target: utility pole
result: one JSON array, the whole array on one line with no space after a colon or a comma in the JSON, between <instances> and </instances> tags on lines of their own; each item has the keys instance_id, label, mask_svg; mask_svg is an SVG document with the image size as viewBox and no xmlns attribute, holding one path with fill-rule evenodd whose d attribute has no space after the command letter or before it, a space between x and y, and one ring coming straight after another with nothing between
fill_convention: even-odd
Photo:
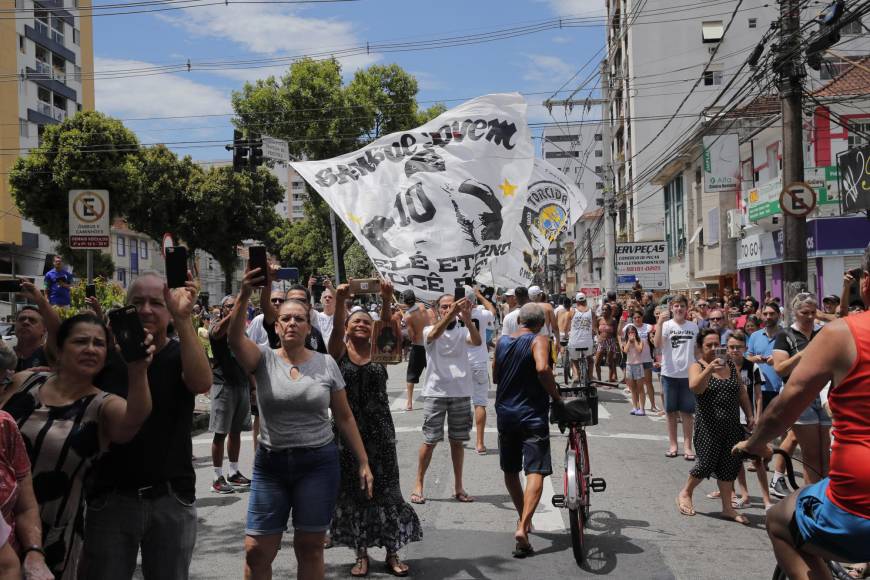
<instances>
[{"instance_id":1,"label":"utility pole","mask_svg":"<svg viewBox=\"0 0 870 580\"><path fill-rule=\"evenodd\" d=\"M780 0L779 90L782 106L783 131L782 180L783 188L794 182L804 180L802 97L805 72L801 59L800 0ZM793 296L807 287L806 218L793 216L783 211L784 222L783 273L785 284L784 304L789 308Z\"/></svg>"}]
</instances>

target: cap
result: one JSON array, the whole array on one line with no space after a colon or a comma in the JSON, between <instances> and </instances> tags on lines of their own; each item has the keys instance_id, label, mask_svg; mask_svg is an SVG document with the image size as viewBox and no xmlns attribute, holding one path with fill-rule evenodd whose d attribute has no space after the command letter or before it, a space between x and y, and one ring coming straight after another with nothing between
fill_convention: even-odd
<instances>
[{"instance_id":1,"label":"cap","mask_svg":"<svg viewBox=\"0 0 870 580\"><path fill-rule=\"evenodd\" d=\"M416 297L414 291L411 289L407 289L402 292L402 300L404 304L409 305L413 305L416 301Z\"/></svg>"},{"instance_id":2,"label":"cap","mask_svg":"<svg viewBox=\"0 0 870 580\"><path fill-rule=\"evenodd\" d=\"M832 294L832 295L825 296L822 301L823 303L827 302L831 302L839 304L840 302L840 298L836 295Z\"/></svg>"},{"instance_id":3,"label":"cap","mask_svg":"<svg viewBox=\"0 0 870 580\"><path fill-rule=\"evenodd\" d=\"M528 288L528 293L530 297L536 297L543 293L542 289L538 286L534 285Z\"/></svg>"},{"instance_id":4,"label":"cap","mask_svg":"<svg viewBox=\"0 0 870 580\"><path fill-rule=\"evenodd\" d=\"M504 294L506 296L513 296L515 295L515 291L513 288L509 288L511 289L506 290Z\"/></svg>"},{"instance_id":5,"label":"cap","mask_svg":"<svg viewBox=\"0 0 870 580\"><path fill-rule=\"evenodd\" d=\"M364 310L361 306L357 305L356 305L352 307L350 311L351 314L354 313L362 311L364 311Z\"/></svg>"},{"instance_id":6,"label":"cap","mask_svg":"<svg viewBox=\"0 0 870 580\"><path fill-rule=\"evenodd\" d=\"M578 292L575 296L575 301L579 302L586 301L586 295L582 292Z\"/></svg>"}]
</instances>

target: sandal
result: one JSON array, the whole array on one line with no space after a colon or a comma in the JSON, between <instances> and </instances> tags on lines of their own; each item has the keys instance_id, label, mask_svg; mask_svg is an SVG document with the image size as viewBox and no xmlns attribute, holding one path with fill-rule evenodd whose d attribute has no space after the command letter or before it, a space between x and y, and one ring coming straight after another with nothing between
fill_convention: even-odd
<instances>
[{"instance_id":1,"label":"sandal","mask_svg":"<svg viewBox=\"0 0 870 580\"><path fill-rule=\"evenodd\" d=\"M398 577L406 577L409 573L409 567L399 559L398 554L391 554L387 556L385 564L387 572Z\"/></svg>"},{"instance_id":2,"label":"sandal","mask_svg":"<svg viewBox=\"0 0 870 580\"><path fill-rule=\"evenodd\" d=\"M452 497L461 503L469 503L474 502L474 499L463 490L454 494Z\"/></svg>"},{"instance_id":3,"label":"sandal","mask_svg":"<svg viewBox=\"0 0 870 580\"><path fill-rule=\"evenodd\" d=\"M676 499L676 503L678 507L680 514L686 516L694 516L696 513L693 507L690 503L685 503L681 502L680 498L678 496Z\"/></svg>"},{"instance_id":4,"label":"sandal","mask_svg":"<svg viewBox=\"0 0 870 580\"><path fill-rule=\"evenodd\" d=\"M868 567L866 563L859 564L845 565L843 567L851 578L857 579L861 579L866 578L867 569Z\"/></svg>"},{"instance_id":5,"label":"sandal","mask_svg":"<svg viewBox=\"0 0 870 580\"><path fill-rule=\"evenodd\" d=\"M691 453L688 453L684 454L684 459L687 461L695 461L696 457L696 455Z\"/></svg>"},{"instance_id":6,"label":"sandal","mask_svg":"<svg viewBox=\"0 0 870 580\"><path fill-rule=\"evenodd\" d=\"M415 504L422 505L426 503L426 499L422 494L414 492L410 496L410 503Z\"/></svg>"},{"instance_id":7,"label":"sandal","mask_svg":"<svg viewBox=\"0 0 870 580\"><path fill-rule=\"evenodd\" d=\"M523 545L519 542L517 542L514 550L511 555L515 558L522 559L534 555L534 550L530 544Z\"/></svg>"},{"instance_id":8,"label":"sandal","mask_svg":"<svg viewBox=\"0 0 870 580\"><path fill-rule=\"evenodd\" d=\"M666 452L665 456L669 458L676 458L677 456L677 452L675 451L670 451Z\"/></svg>"},{"instance_id":9,"label":"sandal","mask_svg":"<svg viewBox=\"0 0 870 580\"><path fill-rule=\"evenodd\" d=\"M736 498L732 498L731 504L733 508L738 509L743 509L751 507L751 501L738 497Z\"/></svg>"},{"instance_id":10,"label":"sandal","mask_svg":"<svg viewBox=\"0 0 870 580\"><path fill-rule=\"evenodd\" d=\"M352 577L366 577L369 572L369 559L368 554L364 556L357 556L356 563L351 570L350 573Z\"/></svg>"}]
</instances>

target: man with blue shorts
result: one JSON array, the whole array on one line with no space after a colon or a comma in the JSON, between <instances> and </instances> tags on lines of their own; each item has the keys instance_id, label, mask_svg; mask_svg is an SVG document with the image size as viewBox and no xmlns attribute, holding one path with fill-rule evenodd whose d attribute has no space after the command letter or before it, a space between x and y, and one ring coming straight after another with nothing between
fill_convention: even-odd
<instances>
[{"instance_id":1,"label":"man with blue shorts","mask_svg":"<svg viewBox=\"0 0 870 580\"><path fill-rule=\"evenodd\" d=\"M735 446L735 453L769 456L768 442L785 431L815 399L827 383L831 384L828 400L834 424L834 444L831 451L829 476L787 497L768 512L767 527L778 563L791 580L831 577L824 560L857 563L870 562L870 312L864 312L828 323L803 352L802 359L790 376L786 385L764 413L755 432L747 440ZM870 245L864 255L859 289L863 302L870 306Z\"/></svg>"}]
</instances>

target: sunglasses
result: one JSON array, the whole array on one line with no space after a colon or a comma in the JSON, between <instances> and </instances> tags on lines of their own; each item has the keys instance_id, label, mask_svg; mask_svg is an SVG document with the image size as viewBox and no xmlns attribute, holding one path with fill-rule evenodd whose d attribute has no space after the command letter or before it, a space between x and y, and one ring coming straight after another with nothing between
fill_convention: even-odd
<instances>
[{"instance_id":1,"label":"sunglasses","mask_svg":"<svg viewBox=\"0 0 870 580\"><path fill-rule=\"evenodd\" d=\"M270 301L271 303L276 304L283 304L285 301L285 299L281 298L271 298Z\"/></svg>"}]
</instances>

